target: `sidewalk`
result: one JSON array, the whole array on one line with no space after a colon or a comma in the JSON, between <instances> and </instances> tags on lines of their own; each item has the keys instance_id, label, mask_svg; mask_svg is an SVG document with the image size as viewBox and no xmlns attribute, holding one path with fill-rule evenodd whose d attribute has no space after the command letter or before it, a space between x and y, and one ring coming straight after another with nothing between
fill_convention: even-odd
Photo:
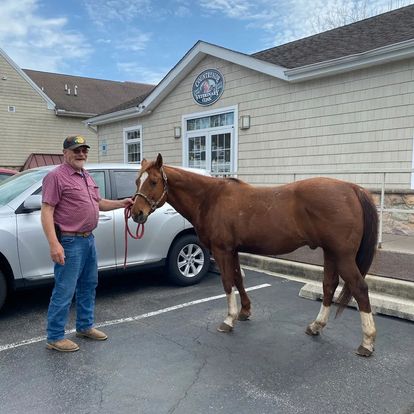
<instances>
[{"instance_id":1,"label":"sidewalk","mask_svg":"<svg viewBox=\"0 0 414 414\"><path fill-rule=\"evenodd\" d=\"M390 235L383 235L382 246L378 251L366 279L368 284L371 304L374 312L409 320L414 321L414 237L410 236ZM281 276L285 275L302 280L305 284L298 294L302 297L315 300L322 300L323 258L323 253L321 249L311 250L307 246L288 254L271 257L244 254L240 254L241 265L269 271ZM339 295L340 287L338 287L335 298ZM356 307L356 303L352 301L349 305Z\"/></svg>"},{"instance_id":2,"label":"sidewalk","mask_svg":"<svg viewBox=\"0 0 414 414\"><path fill-rule=\"evenodd\" d=\"M381 248L378 249L372 265L368 274L384 277L414 282L414 236L394 235L384 234ZM323 253L321 249L312 250L308 247L303 247L289 254L275 256L276 258L294 261L295 262L312 264L322 266L323 264Z\"/></svg>"}]
</instances>

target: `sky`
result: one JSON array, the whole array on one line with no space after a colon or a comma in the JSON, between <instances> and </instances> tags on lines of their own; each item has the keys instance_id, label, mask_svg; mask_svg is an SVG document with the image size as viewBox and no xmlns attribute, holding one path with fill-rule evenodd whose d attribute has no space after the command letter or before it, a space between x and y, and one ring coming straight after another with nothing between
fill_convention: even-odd
<instances>
[{"instance_id":1,"label":"sky","mask_svg":"<svg viewBox=\"0 0 414 414\"><path fill-rule=\"evenodd\" d=\"M249 54L312 35L335 26L340 26L351 19L368 17L410 4L414 1L368 0L145 0L0 0L0 47L22 68L103 79L157 84L199 40L215 44L236 51Z\"/></svg>"}]
</instances>

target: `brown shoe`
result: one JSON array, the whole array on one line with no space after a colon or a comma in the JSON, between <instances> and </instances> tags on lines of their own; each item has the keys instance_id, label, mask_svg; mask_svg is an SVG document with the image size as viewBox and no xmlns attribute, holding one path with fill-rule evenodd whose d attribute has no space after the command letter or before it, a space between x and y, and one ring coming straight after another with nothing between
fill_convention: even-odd
<instances>
[{"instance_id":1,"label":"brown shoe","mask_svg":"<svg viewBox=\"0 0 414 414\"><path fill-rule=\"evenodd\" d=\"M68 339L64 339L53 342L48 342L46 346L47 349L51 349L56 350L62 352L74 352L79 350L79 346L74 342Z\"/></svg>"},{"instance_id":2,"label":"brown shoe","mask_svg":"<svg viewBox=\"0 0 414 414\"><path fill-rule=\"evenodd\" d=\"M84 337L95 340L102 341L107 339L107 335L103 332L95 328L91 328L85 331L77 331L76 334L77 337Z\"/></svg>"}]
</instances>

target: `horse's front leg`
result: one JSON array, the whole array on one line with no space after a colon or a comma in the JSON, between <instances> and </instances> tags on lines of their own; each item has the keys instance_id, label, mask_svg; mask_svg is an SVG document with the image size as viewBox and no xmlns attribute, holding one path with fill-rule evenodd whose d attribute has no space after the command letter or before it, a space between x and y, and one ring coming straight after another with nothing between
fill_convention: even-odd
<instances>
[{"instance_id":1,"label":"horse's front leg","mask_svg":"<svg viewBox=\"0 0 414 414\"><path fill-rule=\"evenodd\" d=\"M235 277L235 284L240 295L241 307L237 320L244 321L248 320L251 314L251 303L249 298L245 290L244 285L244 281L245 275L244 271L240 267L238 253L236 253L236 259L237 265Z\"/></svg>"},{"instance_id":2,"label":"horse's front leg","mask_svg":"<svg viewBox=\"0 0 414 414\"><path fill-rule=\"evenodd\" d=\"M226 294L227 299L228 311L227 316L217 329L221 332L230 332L234 328L234 324L238 316L237 303L234 288L236 276L236 269L240 270L238 263L235 259L235 255L231 252L224 252L220 249L212 249L213 256L220 270L223 287ZM240 273L239 276L241 278Z\"/></svg>"},{"instance_id":3,"label":"horse's front leg","mask_svg":"<svg viewBox=\"0 0 414 414\"><path fill-rule=\"evenodd\" d=\"M233 286L230 293L228 295L226 291L226 293L228 309L228 313L227 316L217 329L219 332L223 332L227 333L233 330L235 320L237 319L238 313L236 298L236 297Z\"/></svg>"}]
</instances>

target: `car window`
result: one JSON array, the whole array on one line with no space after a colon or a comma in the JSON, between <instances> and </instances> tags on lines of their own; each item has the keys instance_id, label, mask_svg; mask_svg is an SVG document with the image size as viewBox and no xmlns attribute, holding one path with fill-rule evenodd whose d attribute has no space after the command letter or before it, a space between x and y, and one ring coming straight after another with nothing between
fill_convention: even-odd
<instances>
[{"instance_id":1,"label":"car window","mask_svg":"<svg viewBox=\"0 0 414 414\"><path fill-rule=\"evenodd\" d=\"M24 172L17 174L8 179L9 180L4 181L0 187L0 206L4 206L12 200L30 187L37 182L42 180L49 170L29 170Z\"/></svg>"},{"instance_id":2,"label":"car window","mask_svg":"<svg viewBox=\"0 0 414 414\"><path fill-rule=\"evenodd\" d=\"M5 173L0 173L0 182L1 182L11 177L13 175Z\"/></svg>"},{"instance_id":3,"label":"car window","mask_svg":"<svg viewBox=\"0 0 414 414\"><path fill-rule=\"evenodd\" d=\"M129 171L114 171L113 174L115 186L114 193L114 198L119 199L125 198L127 197L131 197L135 194L136 190L136 186L135 182L138 175L138 170L131 170Z\"/></svg>"},{"instance_id":4,"label":"car window","mask_svg":"<svg viewBox=\"0 0 414 414\"><path fill-rule=\"evenodd\" d=\"M96 183L99 187L100 194L102 198L107 198L105 182L105 175L104 171L88 171L89 173L95 181Z\"/></svg>"}]
</instances>

